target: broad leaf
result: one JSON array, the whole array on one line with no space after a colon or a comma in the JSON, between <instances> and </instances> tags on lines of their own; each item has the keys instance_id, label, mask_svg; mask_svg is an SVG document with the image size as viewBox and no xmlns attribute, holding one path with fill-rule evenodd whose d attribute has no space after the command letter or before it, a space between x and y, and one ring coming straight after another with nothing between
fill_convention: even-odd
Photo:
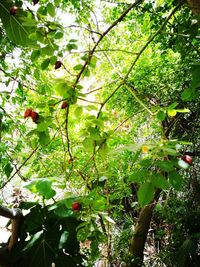
<instances>
[{"instance_id":1,"label":"broad leaf","mask_svg":"<svg viewBox=\"0 0 200 267\"><path fill-rule=\"evenodd\" d=\"M27 17L27 12L23 11L21 7L18 7L17 14L15 15L11 15L10 13L10 9L13 5L13 2L9 0L5 0L0 2L0 17L8 37L13 43L17 45L26 46L37 47L36 43L29 39L29 35L34 32L35 32L36 26L36 22L33 26L34 19L32 16L32 22L31 26L28 26L24 25L24 21Z\"/></svg>"},{"instance_id":2,"label":"broad leaf","mask_svg":"<svg viewBox=\"0 0 200 267\"><path fill-rule=\"evenodd\" d=\"M176 190L181 190L183 186L184 182L183 177L178 173L179 172L173 171L169 173L169 181L172 187Z\"/></svg>"},{"instance_id":3,"label":"broad leaf","mask_svg":"<svg viewBox=\"0 0 200 267\"><path fill-rule=\"evenodd\" d=\"M157 173L153 173L155 174L152 174L151 181L151 183L154 187L166 190L170 188L168 187L170 187L168 182L165 177Z\"/></svg>"},{"instance_id":4,"label":"broad leaf","mask_svg":"<svg viewBox=\"0 0 200 267\"><path fill-rule=\"evenodd\" d=\"M153 200L154 194L154 188L151 183L144 183L146 184L142 184L139 189L137 193L139 205L143 207L148 204Z\"/></svg>"},{"instance_id":5,"label":"broad leaf","mask_svg":"<svg viewBox=\"0 0 200 267\"><path fill-rule=\"evenodd\" d=\"M43 196L45 199L49 199L55 196L56 195L56 191L52 189L52 182L48 180L40 179L42 180L38 180L36 184L36 188L39 194Z\"/></svg>"}]
</instances>

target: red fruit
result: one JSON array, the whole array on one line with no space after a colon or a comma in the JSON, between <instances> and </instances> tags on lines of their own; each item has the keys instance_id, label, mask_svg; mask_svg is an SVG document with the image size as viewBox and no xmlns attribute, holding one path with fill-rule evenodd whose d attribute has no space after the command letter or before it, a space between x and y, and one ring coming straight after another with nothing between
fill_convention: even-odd
<instances>
[{"instance_id":1,"label":"red fruit","mask_svg":"<svg viewBox=\"0 0 200 267\"><path fill-rule=\"evenodd\" d=\"M55 65L55 69L59 69L62 65L62 62L60 61L56 61Z\"/></svg>"},{"instance_id":2,"label":"red fruit","mask_svg":"<svg viewBox=\"0 0 200 267\"><path fill-rule=\"evenodd\" d=\"M37 121L39 118L39 114L37 112L33 111L32 110L31 117L33 121L33 122L37 122Z\"/></svg>"},{"instance_id":3,"label":"red fruit","mask_svg":"<svg viewBox=\"0 0 200 267\"><path fill-rule=\"evenodd\" d=\"M72 209L75 211L80 211L81 210L81 206L78 202L74 202L72 205Z\"/></svg>"},{"instance_id":4,"label":"red fruit","mask_svg":"<svg viewBox=\"0 0 200 267\"><path fill-rule=\"evenodd\" d=\"M183 155L181 159L190 165L192 165L193 160L191 156L187 155L184 155L184 157Z\"/></svg>"},{"instance_id":5,"label":"red fruit","mask_svg":"<svg viewBox=\"0 0 200 267\"><path fill-rule=\"evenodd\" d=\"M64 101L61 106L61 109L64 109L68 107L68 103L65 101Z\"/></svg>"},{"instance_id":6,"label":"red fruit","mask_svg":"<svg viewBox=\"0 0 200 267\"><path fill-rule=\"evenodd\" d=\"M10 14L12 15L16 15L18 10L18 7L16 6L12 6L10 9Z\"/></svg>"},{"instance_id":7,"label":"red fruit","mask_svg":"<svg viewBox=\"0 0 200 267\"><path fill-rule=\"evenodd\" d=\"M70 164L74 161L73 160L71 157L68 161L68 164Z\"/></svg>"},{"instance_id":8,"label":"red fruit","mask_svg":"<svg viewBox=\"0 0 200 267\"><path fill-rule=\"evenodd\" d=\"M32 109L27 109L24 114L24 118L30 117L32 113Z\"/></svg>"}]
</instances>

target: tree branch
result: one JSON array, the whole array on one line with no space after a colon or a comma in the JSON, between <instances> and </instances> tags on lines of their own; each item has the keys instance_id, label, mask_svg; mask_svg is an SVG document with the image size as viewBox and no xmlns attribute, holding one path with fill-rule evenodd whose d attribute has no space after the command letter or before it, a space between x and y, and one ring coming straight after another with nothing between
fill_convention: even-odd
<instances>
[{"instance_id":1,"label":"tree branch","mask_svg":"<svg viewBox=\"0 0 200 267\"><path fill-rule=\"evenodd\" d=\"M122 21L125 16L138 4L144 1L142 0L136 0L135 2L128 7L114 23L105 31L104 32L100 37L96 43L93 48L89 53L88 58L85 62L82 68L77 76L76 80L74 84L74 88L76 87L82 75L86 68L89 64L96 49L99 44L102 40L117 24Z\"/></svg>"},{"instance_id":2,"label":"tree branch","mask_svg":"<svg viewBox=\"0 0 200 267\"><path fill-rule=\"evenodd\" d=\"M14 173L5 183L4 181L4 184L0 186L0 189L4 188L6 184L7 185L14 177L21 169L28 161L36 152L40 146L39 144L31 153L26 159Z\"/></svg>"},{"instance_id":3,"label":"tree branch","mask_svg":"<svg viewBox=\"0 0 200 267\"><path fill-rule=\"evenodd\" d=\"M174 14L181 6L183 3L184 2L180 2L170 13L168 17L166 18L164 22L161 26L155 33L155 34L152 35L147 42L138 53L138 54L133 62L126 75L125 76L124 80L127 80L128 77L133 69L133 68L139 59L142 54L148 46L155 38L158 34L159 35L170 19Z\"/></svg>"},{"instance_id":4,"label":"tree branch","mask_svg":"<svg viewBox=\"0 0 200 267\"><path fill-rule=\"evenodd\" d=\"M65 126L66 133L67 143L67 148L70 159L71 160L73 161L73 159L70 146L70 142L68 128L69 113L69 104L66 109L66 113Z\"/></svg>"}]
</instances>

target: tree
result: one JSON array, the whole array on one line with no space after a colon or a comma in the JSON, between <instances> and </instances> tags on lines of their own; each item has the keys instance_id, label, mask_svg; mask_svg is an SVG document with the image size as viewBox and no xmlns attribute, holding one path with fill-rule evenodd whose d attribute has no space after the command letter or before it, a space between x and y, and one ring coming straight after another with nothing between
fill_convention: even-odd
<instances>
[{"instance_id":1,"label":"tree","mask_svg":"<svg viewBox=\"0 0 200 267\"><path fill-rule=\"evenodd\" d=\"M2 80L0 125L1 155L1 189L19 177L23 186L35 194L35 199L21 204L19 208L30 211L25 217L21 227L20 240L11 252L14 266L35 266L39 257L39 266L49 265L54 262L57 266L78 266L84 261L86 266L93 266L95 261L105 257L109 264L137 267L142 265L145 243L156 204L165 202L166 194L173 191L173 197L184 191L184 182L188 176L185 155L198 157L194 143L199 144L196 132L199 97L199 51L197 47L199 40L199 21L184 1L146 1L138 0L133 3L116 1L17 1L5 0L0 5L1 31L1 60L0 73ZM79 242L90 242L90 251L80 253ZM124 233L127 233L123 246L127 248L118 253L116 247L123 239ZM25 240L29 233L30 240ZM134 234L131 227L135 227Z\"/></svg>"}]
</instances>

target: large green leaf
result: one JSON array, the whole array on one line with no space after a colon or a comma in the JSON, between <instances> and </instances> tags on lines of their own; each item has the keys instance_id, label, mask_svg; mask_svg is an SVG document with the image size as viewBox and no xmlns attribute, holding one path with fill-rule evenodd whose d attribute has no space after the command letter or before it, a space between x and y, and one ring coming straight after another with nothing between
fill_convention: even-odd
<instances>
[{"instance_id":1,"label":"large green leaf","mask_svg":"<svg viewBox=\"0 0 200 267\"><path fill-rule=\"evenodd\" d=\"M176 190L181 190L183 186L184 181L182 176L177 172L175 171L173 171L169 173L169 181L172 187Z\"/></svg>"},{"instance_id":2,"label":"large green leaf","mask_svg":"<svg viewBox=\"0 0 200 267\"><path fill-rule=\"evenodd\" d=\"M28 38L30 34L34 32L36 28L36 23L31 12L27 12L23 11L21 7L18 7L17 14L15 15L11 15L10 12L10 8L14 5L13 1L9 0L5 0L0 2L0 17L6 32L7 36L13 43L17 45L26 46L37 47L36 42L31 40Z\"/></svg>"},{"instance_id":3,"label":"large green leaf","mask_svg":"<svg viewBox=\"0 0 200 267\"><path fill-rule=\"evenodd\" d=\"M60 267L72 266L70 267L82 266L81 262L83 257L79 253L79 243L76 236L76 229L80 222L75 218L71 216L71 217L61 219L51 210L51 206L42 208L40 205L38 205L31 209L30 213L25 216L22 223L22 227L23 237L25 232L29 233L29 237L28 241L23 241L24 239L20 235L20 242L17 244L12 252L11 261L13 267L36 267L34 266L43 267L45 266L50 267L53 262ZM29 225L32 224L32 227Z\"/></svg>"},{"instance_id":4,"label":"large green leaf","mask_svg":"<svg viewBox=\"0 0 200 267\"><path fill-rule=\"evenodd\" d=\"M168 182L165 177L160 174L156 173L154 173L151 178L151 184L155 187L166 190L166 189L170 189L168 188L170 187Z\"/></svg>"},{"instance_id":5,"label":"large green leaf","mask_svg":"<svg viewBox=\"0 0 200 267\"><path fill-rule=\"evenodd\" d=\"M150 203L154 196L154 188L152 184L150 183L144 183L146 184L142 184L139 189L137 193L138 199L138 203L139 201L140 206L142 206L142 207Z\"/></svg>"},{"instance_id":6,"label":"large green leaf","mask_svg":"<svg viewBox=\"0 0 200 267\"><path fill-rule=\"evenodd\" d=\"M171 161L166 161L168 160L162 161L160 160L156 162L156 165L162 170L168 172L173 170L174 169L173 164Z\"/></svg>"},{"instance_id":7,"label":"large green leaf","mask_svg":"<svg viewBox=\"0 0 200 267\"><path fill-rule=\"evenodd\" d=\"M52 182L46 179L42 179L38 180L36 184L36 188L39 194L43 196L45 199L49 199L55 196L56 192L56 191L52 189Z\"/></svg>"}]
</instances>

